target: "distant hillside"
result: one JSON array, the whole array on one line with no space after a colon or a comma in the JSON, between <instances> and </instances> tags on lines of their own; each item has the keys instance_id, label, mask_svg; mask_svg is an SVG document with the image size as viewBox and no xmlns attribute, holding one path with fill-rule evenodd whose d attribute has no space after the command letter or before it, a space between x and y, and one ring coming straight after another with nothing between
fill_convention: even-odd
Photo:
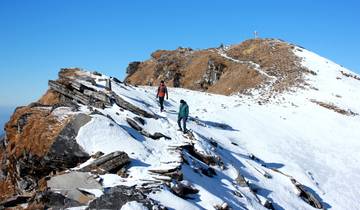
<instances>
[{"instance_id":1,"label":"distant hillside","mask_svg":"<svg viewBox=\"0 0 360 210\"><path fill-rule=\"evenodd\" d=\"M228 95L240 92L245 93L253 89L262 90L266 88L273 91L266 91L265 98L271 97L274 93L278 93L293 87L301 87L307 84L302 80L306 74L313 73L300 64L300 58L296 56L294 52L295 46L280 40L274 39L252 39L243 42L237 45L227 46L220 46L216 48L210 48L202 50L193 50L190 48L179 48L175 50L159 50L151 54L151 59L140 62L134 62L130 63L127 69L128 75L125 80L128 83L138 85L157 85L160 80L165 80L169 86L179 87ZM296 48L301 51L301 48Z\"/></svg>"}]
</instances>

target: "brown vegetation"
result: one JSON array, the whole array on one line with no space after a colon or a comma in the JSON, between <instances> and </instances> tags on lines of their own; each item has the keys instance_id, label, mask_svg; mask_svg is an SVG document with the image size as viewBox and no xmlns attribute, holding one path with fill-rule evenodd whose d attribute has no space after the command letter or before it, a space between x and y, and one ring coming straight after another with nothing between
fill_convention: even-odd
<instances>
[{"instance_id":1,"label":"brown vegetation","mask_svg":"<svg viewBox=\"0 0 360 210\"><path fill-rule=\"evenodd\" d=\"M345 71L340 71L343 76L344 74L344 76L358 80L360 80L360 77L359 76L344 72Z\"/></svg>"},{"instance_id":2,"label":"brown vegetation","mask_svg":"<svg viewBox=\"0 0 360 210\"><path fill-rule=\"evenodd\" d=\"M316 76L316 73L301 67L299 58L292 51L295 46L275 39L252 39L244 42L238 45L233 45L229 49L219 48L212 48L195 51L189 48L179 48L175 50L158 50L151 54L151 59L141 62L134 62L128 69L131 67L125 80L127 83L139 85L157 85L161 80L165 80L169 86L180 87L196 90L207 91L215 93L228 95L239 92L242 92L252 88L257 88L269 84L270 78L260 73L253 64L259 64L262 71L266 72L270 77L275 77L276 79L272 85L273 92L281 92L291 87L299 85L303 83L303 73L310 73ZM223 56L218 52L225 52L227 56L244 62L237 62Z\"/></svg>"},{"instance_id":3,"label":"brown vegetation","mask_svg":"<svg viewBox=\"0 0 360 210\"><path fill-rule=\"evenodd\" d=\"M318 104L318 105L323 107L334 111L341 114L349 116L355 116L359 114L357 113L356 113L350 110L347 110L340 108L333 104L329 103L327 103L319 101L313 99L309 100L314 103Z\"/></svg>"}]
</instances>

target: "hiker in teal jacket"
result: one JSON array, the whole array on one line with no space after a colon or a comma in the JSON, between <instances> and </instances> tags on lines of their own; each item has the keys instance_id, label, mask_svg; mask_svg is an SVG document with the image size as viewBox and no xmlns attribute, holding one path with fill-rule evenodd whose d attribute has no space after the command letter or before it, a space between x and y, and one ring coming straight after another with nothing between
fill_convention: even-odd
<instances>
[{"instance_id":1,"label":"hiker in teal jacket","mask_svg":"<svg viewBox=\"0 0 360 210\"><path fill-rule=\"evenodd\" d=\"M179 130L184 132L185 134L187 131L186 126L186 122L189 115L189 108L187 104L184 100L181 99L180 102L180 106L178 116L178 121L177 121L179 128ZM181 119L183 122L183 128L182 130L181 123Z\"/></svg>"}]
</instances>

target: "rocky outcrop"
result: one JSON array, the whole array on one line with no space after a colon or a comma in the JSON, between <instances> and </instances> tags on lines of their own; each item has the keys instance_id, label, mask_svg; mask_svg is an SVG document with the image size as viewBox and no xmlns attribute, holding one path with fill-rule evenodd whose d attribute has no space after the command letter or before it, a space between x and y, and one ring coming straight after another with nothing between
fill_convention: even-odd
<instances>
[{"instance_id":1,"label":"rocky outcrop","mask_svg":"<svg viewBox=\"0 0 360 210\"><path fill-rule=\"evenodd\" d=\"M221 46L217 48L212 48L201 50L193 50L189 48L179 48L175 50L159 50L151 54L152 59L141 62L130 63L128 68L129 72L125 80L128 83L140 85L158 84L161 80L165 80L169 86L185 88L223 94L227 95L238 92L245 93L251 89L258 89L267 87L275 93L285 91L292 87L300 86L304 84L303 75L310 73L315 73L301 67L299 58L295 56L294 52L295 46L279 40L273 39L250 39L239 44L227 47ZM265 92L266 97L270 97L269 92Z\"/></svg>"},{"instance_id":2,"label":"rocky outcrop","mask_svg":"<svg viewBox=\"0 0 360 210\"><path fill-rule=\"evenodd\" d=\"M164 208L158 205L141 192L134 187L120 186L116 186L104 192L104 195L103 195L99 198L91 202L89 206L90 209L119 209L128 202L134 201L138 202L142 204L149 209L164 209Z\"/></svg>"},{"instance_id":3,"label":"rocky outcrop","mask_svg":"<svg viewBox=\"0 0 360 210\"><path fill-rule=\"evenodd\" d=\"M106 155L102 156L98 159L94 161L89 165L85 166L80 170L86 172L94 171L94 170L101 174L108 173L117 173L119 170L130 162L130 158L129 157L125 152L117 151L118 152L113 152Z\"/></svg>"},{"instance_id":4,"label":"rocky outcrop","mask_svg":"<svg viewBox=\"0 0 360 210\"><path fill-rule=\"evenodd\" d=\"M81 126L85 125L92 118L87 115L69 113L61 120L52 111L52 107L44 106L33 106L18 108L6 126L6 146L2 153L1 160L1 170L3 175L0 180L0 188L10 190L0 193L0 197L5 198L15 193L20 195L27 192L31 192L39 187L39 182L42 178L55 171L61 171L75 166L79 163L83 162L90 158L88 154L77 144L75 138Z\"/></svg>"},{"instance_id":5,"label":"rocky outcrop","mask_svg":"<svg viewBox=\"0 0 360 210\"><path fill-rule=\"evenodd\" d=\"M128 68L127 66L126 73L129 75L131 75L136 72L139 67L139 65L142 63L138 61L134 61L134 62L129 63Z\"/></svg>"}]
</instances>

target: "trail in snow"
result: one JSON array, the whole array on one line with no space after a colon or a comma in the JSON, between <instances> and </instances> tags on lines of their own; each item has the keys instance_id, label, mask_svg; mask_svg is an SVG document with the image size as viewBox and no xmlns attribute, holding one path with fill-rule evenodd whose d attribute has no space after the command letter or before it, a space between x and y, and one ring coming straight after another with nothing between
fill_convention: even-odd
<instances>
[{"instance_id":1,"label":"trail in snow","mask_svg":"<svg viewBox=\"0 0 360 210\"><path fill-rule=\"evenodd\" d=\"M359 113L360 89L360 81L342 76L339 72L342 68L310 52L304 50L296 53L303 58L303 65L316 72L318 76L308 76L308 83L319 88L319 92L312 89L281 95L287 100L282 105L270 103L263 105L250 102L246 99L235 96L224 96L187 90L178 88L168 88L172 99L165 102L165 109L170 111L160 114L159 119L145 118L143 129L151 133L159 132L171 137L171 140L154 140L143 136L129 127L125 118L133 118L137 115L121 109L116 105L101 111L105 116L94 115L92 121L80 129L77 141L91 155L99 150L107 153L118 150L126 151L132 160L128 170L129 177L124 178L111 174L102 175L104 186L127 185L136 185L161 186L161 190L155 192L150 196L171 209L214 209L214 205L221 205L225 202L235 209L264 209L257 199L271 201L276 209L314 209L298 196L289 177L293 177L320 199L325 208L340 209L360 209L359 198L360 179L359 156L360 117L345 116L311 103L308 98L316 98L322 101L331 101L342 107L347 107ZM153 113L158 113L159 107L155 97L156 87L133 87L120 84L113 84L114 92L141 109ZM180 166L185 180L190 182L200 191L189 199L183 199L175 195L163 185L165 177L150 172L149 170L174 168ZM207 167L204 162L177 148L192 143L197 150L204 154L221 158L223 166L219 164L211 166L217 174L211 178L201 173L201 167ZM192 130L195 138L191 141L177 131L177 111L180 98L188 102L190 109L190 119L187 127ZM247 187L242 187L234 181L237 177L239 171L257 195L255 197ZM111 121L105 115L111 116L116 122L116 126L108 126ZM248 154L255 154L260 160L252 160ZM334 97L338 93L342 98ZM184 157L188 163L183 163ZM341 80L335 78L341 76Z\"/></svg>"},{"instance_id":2,"label":"trail in snow","mask_svg":"<svg viewBox=\"0 0 360 210\"><path fill-rule=\"evenodd\" d=\"M252 68L259 72L261 74L271 79L271 83L273 83L278 79L274 76L271 76L265 72L265 71L260 68L260 65L252 61L248 61L238 60L231 57L226 54L226 50L222 49L217 49L218 54L223 57L234 62L247 65Z\"/></svg>"}]
</instances>

